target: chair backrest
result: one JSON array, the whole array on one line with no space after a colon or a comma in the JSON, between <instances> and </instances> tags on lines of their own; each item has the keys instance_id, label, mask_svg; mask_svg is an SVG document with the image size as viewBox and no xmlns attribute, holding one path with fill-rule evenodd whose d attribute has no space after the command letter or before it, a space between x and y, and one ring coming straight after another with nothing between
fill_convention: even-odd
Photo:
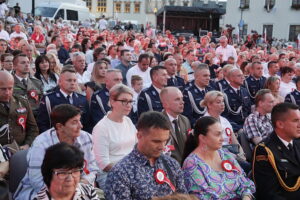
<instances>
[{"instance_id":1,"label":"chair backrest","mask_svg":"<svg viewBox=\"0 0 300 200\"><path fill-rule=\"evenodd\" d=\"M247 161L251 162L252 160L253 153L251 148L250 143L247 137L243 131L242 130L239 134L240 143L244 151L246 159L247 159Z\"/></svg>"},{"instance_id":2,"label":"chair backrest","mask_svg":"<svg viewBox=\"0 0 300 200\"><path fill-rule=\"evenodd\" d=\"M17 152L11 157L10 161L9 172L9 189L11 193L14 193L16 190L20 182L25 175L28 167L27 158L26 159L28 151L29 150L22 150Z\"/></svg>"}]
</instances>

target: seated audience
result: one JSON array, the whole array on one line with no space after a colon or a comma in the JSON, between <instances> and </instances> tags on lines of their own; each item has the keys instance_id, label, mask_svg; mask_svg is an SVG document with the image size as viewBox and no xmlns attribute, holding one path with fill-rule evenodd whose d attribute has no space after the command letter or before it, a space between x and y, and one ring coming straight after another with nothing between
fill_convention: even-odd
<instances>
[{"instance_id":1,"label":"seated audience","mask_svg":"<svg viewBox=\"0 0 300 200\"><path fill-rule=\"evenodd\" d=\"M276 105L280 103L284 102L284 98L283 97L279 95L280 82L281 82L279 77L275 76L272 76L270 77L266 80L265 87L263 88L271 90L272 95L273 93L274 99L274 105Z\"/></svg>"}]
</instances>

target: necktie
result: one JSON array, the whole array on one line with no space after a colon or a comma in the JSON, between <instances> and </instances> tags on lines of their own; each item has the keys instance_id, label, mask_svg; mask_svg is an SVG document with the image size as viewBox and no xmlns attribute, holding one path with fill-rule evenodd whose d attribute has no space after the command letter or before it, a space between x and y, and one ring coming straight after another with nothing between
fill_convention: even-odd
<instances>
[{"instance_id":1,"label":"necktie","mask_svg":"<svg viewBox=\"0 0 300 200\"><path fill-rule=\"evenodd\" d=\"M175 134L177 138L178 144L179 147L183 149L181 149L182 151L183 152L185 142L182 134L184 133L180 133L180 132L177 119L174 119L172 122L174 125Z\"/></svg>"},{"instance_id":2,"label":"necktie","mask_svg":"<svg viewBox=\"0 0 300 200\"><path fill-rule=\"evenodd\" d=\"M173 77L172 80L174 84L174 86L177 86L177 81L175 77Z\"/></svg>"},{"instance_id":3,"label":"necktie","mask_svg":"<svg viewBox=\"0 0 300 200\"><path fill-rule=\"evenodd\" d=\"M9 103L5 102L3 102L1 103L7 112L9 112Z\"/></svg>"},{"instance_id":4,"label":"necktie","mask_svg":"<svg viewBox=\"0 0 300 200\"><path fill-rule=\"evenodd\" d=\"M22 79L22 81L21 81L24 86L27 87L27 83L26 79Z\"/></svg>"},{"instance_id":5,"label":"necktie","mask_svg":"<svg viewBox=\"0 0 300 200\"><path fill-rule=\"evenodd\" d=\"M68 94L67 99L70 104L73 104L73 101L70 95L69 96Z\"/></svg>"},{"instance_id":6,"label":"necktie","mask_svg":"<svg viewBox=\"0 0 300 200\"><path fill-rule=\"evenodd\" d=\"M241 97L241 93L239 89L237 90L237 94L240 98Z\"/></svg>"}]
</instances>

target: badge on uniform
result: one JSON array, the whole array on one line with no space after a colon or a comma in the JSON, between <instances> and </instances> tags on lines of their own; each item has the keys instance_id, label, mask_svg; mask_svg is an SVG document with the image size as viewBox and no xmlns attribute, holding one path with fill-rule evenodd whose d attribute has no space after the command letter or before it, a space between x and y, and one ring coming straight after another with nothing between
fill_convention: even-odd
<instances>
[{"instance_id":1,"label":"badge on uniform","mask_svg":"<svg viewBox=\"0 0 300 200\"><path fill-rule=\"evenodd\" d=\"M229 92L233 94L234 93L233 90L229 90Z\"/></svg>"},{"instance_id":2,"label":"badge on uniform","mask_svg":"<svg viewBox=\"0 0 300 200\"><path fill-rule=\"evenodd\" d=\"M38 102L39 97L36 90L30 90L29 92L29 96L34 99L35 99L36 102Z\"/></svg>"},{"instance_id":3,"label":"badge on uniform","mask_svg":"<svg viewBox=\"0 0 300 200\"><path fill-rule=\"evenodd\" d=\"M20 107L22 108L19 108L16 110L18 114L22 114L26 112L28 110L24 107Z\"/></svg>"},{"instance_id":4,"label":"badge on uniform","mask_svg":"<svg viewBox=\"0 0 300 200\"><path fill-rule=\"evenodd\" d=\"M60 93L56 93L56 97L60 98L58 97L60 97Z\"/></svg>"},{"instance_id":5,"label":"badge on uniform","mask_svg":"<svg viewBox=\"0 0 300 200\"><path fill-rule=\"evenodd\" d=\"M18 117L17 122L18 125L22 126L23 130L27 129L26 128L26 116L22 115Z\"/></svg>"},{"instance_id":6,"label":"badge on uniform","mask_svg":"<svg viewBox=\"0 0 300 200\"><path fill-rule=\"evenodd\" d=\"M156 95L155 91L152 91L153 96L157 96Z\"/></svg>"},{"instance_id":7,"label":"badge on uniform","mask_svg":"<svg viewBox=\"0 0 300 200\"><path fill-rule=\"evenodd\" d=\"M194 91L197 95L198 91L197 88L196 90L195 88Z\"/></svg>"}]
</instances>

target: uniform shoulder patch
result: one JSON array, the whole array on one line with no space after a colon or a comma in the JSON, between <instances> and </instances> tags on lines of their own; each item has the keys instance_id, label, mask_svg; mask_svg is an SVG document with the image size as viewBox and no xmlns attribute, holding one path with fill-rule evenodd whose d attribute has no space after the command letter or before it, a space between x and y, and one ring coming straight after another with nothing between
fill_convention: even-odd
<instances>
[{"instance_id":1,"label":"uniform shoulder patch","mask_svg":"<svg viewBox=\"0 0 300 200\"><path fill-rule=\"evenodd\" d=\"M268 161L268 159L267 155L259 155L255 157L255 160L259 162L260 161Z\"/></svg>"}]
</instances>

